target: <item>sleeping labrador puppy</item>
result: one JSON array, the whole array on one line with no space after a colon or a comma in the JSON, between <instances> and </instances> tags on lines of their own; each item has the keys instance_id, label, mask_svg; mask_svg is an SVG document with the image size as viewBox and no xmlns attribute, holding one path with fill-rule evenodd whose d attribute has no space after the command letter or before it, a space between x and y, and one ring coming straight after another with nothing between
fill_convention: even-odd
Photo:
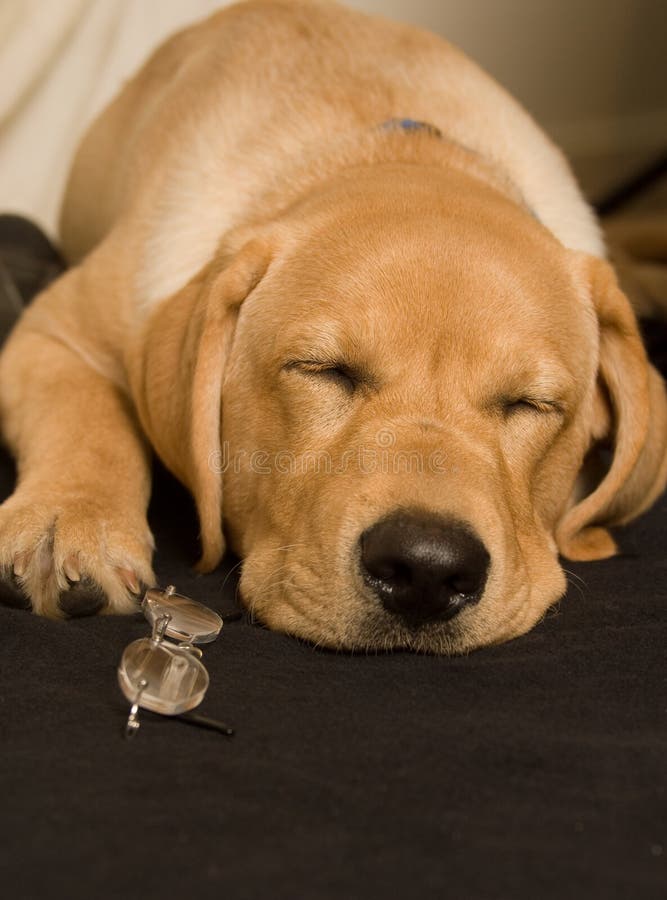
<instances>
[{"instance_id":1,"label":"sleeping labrador puppy","mask_svg":"<svg viewBox=\"0 0 667 900\"><path fill-rule=\"evenodd\" d=\"M201 526L201 570L214 569L228 544L244 558L241 597L256 617L270 626L330 647L458 652L515 637L531 628L565 590L559 558L597 560L616 551L606 526L626 522L651 504L666 482L667 409L662 381L647 361L632 310L605 258L599 230L562 157L518 104L458 50L434 35L322 2L255 0L226 9L166 41L91 128L76 157L63 206L62 242L73 267L36 300L14 331L0 359L0 397L4 435L19 462L17 490L0 509L0 561L5 579L29 598L36 613L55 616L101 606L106 613L133 612L143 584L153 583L151 535L147 523L151 447L194 495Z\"/></svg>"}]
</instances>

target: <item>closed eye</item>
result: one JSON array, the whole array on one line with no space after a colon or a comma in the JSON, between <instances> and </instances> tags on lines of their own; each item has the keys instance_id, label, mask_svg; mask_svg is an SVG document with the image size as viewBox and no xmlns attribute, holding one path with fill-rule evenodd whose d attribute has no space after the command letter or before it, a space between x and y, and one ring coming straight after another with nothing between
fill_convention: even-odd
<instances>
[{"instance_id":1,"label":"closed eye","mask_svg":"<svg viewBox=\"0 0 667 900\"><path fill-rule=\"evenodd\" d=\"M550 400L527 397L520 397L516 398L502 398L501 403L502 411L506 417L524 413L531 414L563 414L563 408L559 402Z\"/></svg>"},{"instance_id":2,"label":"closed eye","mask_svg":"<svg viewBox=\"0 0 667 900\"><path fill-rule=\"evenodd\" d=\"M354 392L360 383L360 378L350 367L342 363L321 362L314 360L295 360L285 364L284 369L296 372L316 380L334 385L350 393Z\"/></svg>"}]
</instances>

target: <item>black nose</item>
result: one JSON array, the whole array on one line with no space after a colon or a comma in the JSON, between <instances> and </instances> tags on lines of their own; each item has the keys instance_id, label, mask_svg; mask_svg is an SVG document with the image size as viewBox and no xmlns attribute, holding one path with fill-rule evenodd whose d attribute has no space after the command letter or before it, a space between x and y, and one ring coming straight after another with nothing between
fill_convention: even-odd
<instances>
[{"instance_id":1,"label":"black nose","mask_svg":"<svg viewBox=\"0 0 667 900\"><path fill-rule=\"evenodd\" d=\"M481 597L488 574L489 554L480 539L463 523L423 513L400 512L393 514L370 527L361 536L361 565L364 579L387 609L414 624L430 621L450 619L467 605L477 602Z\"/></svg>"}]
</instances>

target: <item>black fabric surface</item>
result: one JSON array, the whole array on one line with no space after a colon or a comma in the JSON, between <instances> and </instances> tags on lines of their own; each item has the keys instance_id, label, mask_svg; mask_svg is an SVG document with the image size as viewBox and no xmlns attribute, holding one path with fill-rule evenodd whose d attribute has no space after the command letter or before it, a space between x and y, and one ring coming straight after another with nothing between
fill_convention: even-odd
<instances>
[{"instance_id":1,"label":"black fabric surface","mask_svg":"<svg viewBox=\"0 0 667 900\"><path fill-rule=\"evenodd\" d=\"M366 656L323 651L242 620L225 626L219 640L203 650L212 685L200 711L234 724L237 734L231 739L143 712L140 734L130 743L122 737L128 707L117 685L116 668L125 645L149 632L143 616L47 621L22 610L0 607L1 870L3 895L12 898L218 898L471 898L664 898L667 860L665 765L667 747L665 529L667 502L664 498L648 515L620 533L623 554L605 562L569 566L569 594L532 633L511 643L451 659L399 653ZM190 498L167 474L159 470L150 518L158 543L156 567L159 579L223 612L235 604L236 580L230 566L204 578L193 575L197 527ZM13 469L9 459L0 456L0 488L4 497L12 490ZM656 348L666 345L652 332Z\"/></svg>"},{"instance_id":2,"label":"black fabric surface","mask_svg":"<svg viewBox=\"0 0 667 900\"><path fill-rule=\"evenodd\" d=\"M65 264L61 254L37 225L21 216L10 214L0 214L0 344L4 340L21 313L24 305L37 293L65 269Z\"/></svg>"}]
</instances>

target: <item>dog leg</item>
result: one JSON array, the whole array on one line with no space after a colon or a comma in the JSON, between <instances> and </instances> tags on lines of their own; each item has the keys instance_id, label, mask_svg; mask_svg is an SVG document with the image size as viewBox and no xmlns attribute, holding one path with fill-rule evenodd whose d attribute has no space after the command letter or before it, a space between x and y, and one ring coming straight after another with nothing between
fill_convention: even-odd
<instances>
[{"instance_id":1,"label":"dog leg","mask_svg":"<svg viewBox=\"0 0 667 900\"><path fill-rule=\"evenodd\" d=\"M0 506L0 572L5 599L17 601L23 596L37 613L55 617L101 611L115 613L132 611L143 585L155 583L151 567L153 540L145 517L150 491L150 455L123 389L91 363L92 357L78 350L73 332L64 327L67 311L57 317L60 324L54 327L53 308L58 312L69 297L56 297L60 304L50 304L53 288L38 298L15 328L0 358L0 404L4 436L18 460L18 481L14 494ZM62 295L68 274L53 286Z\"/></svg>"}]
</instances>

